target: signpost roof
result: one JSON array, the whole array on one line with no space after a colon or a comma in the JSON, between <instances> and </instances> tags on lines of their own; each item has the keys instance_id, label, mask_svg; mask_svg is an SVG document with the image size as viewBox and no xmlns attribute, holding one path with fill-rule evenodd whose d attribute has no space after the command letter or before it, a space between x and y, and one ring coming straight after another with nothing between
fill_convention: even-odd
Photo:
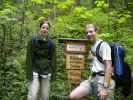
<instances>
[{"instance_id":1,"label":"signpost roof","mask_svg":"<svg viewBox=\"0 0 133 100\"><path fill-rule=\"evenodd\" d=\"M58 39L59 43L72 42L88 42L88 40L86 39L79 39L67 38L60 38Z\"/></svg>"}]
</instances>

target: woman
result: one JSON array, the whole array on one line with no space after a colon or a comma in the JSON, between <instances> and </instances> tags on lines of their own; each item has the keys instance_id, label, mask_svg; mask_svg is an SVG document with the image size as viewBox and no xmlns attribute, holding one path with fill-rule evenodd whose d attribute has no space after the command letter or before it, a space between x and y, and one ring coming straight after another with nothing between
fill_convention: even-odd
<instances>
[{"instance_id":1,"label":"woman","mask_svg":"<svg viewBox=\"0 0 133 100\"><path fill-rule=\"evenodd\" d=\"M52 41L49 36L49 33L50 25L48 21L42 21L40 24L40 31L37 35L32 37L32 39L28 42L27 51L27 60L26 58L27 66L27 77L29 81L29 83L28 100L48 100L49 98L50 83L51 75L54 76L56 67L56 54L55 45Z\"/></svg>"}]
</instances>

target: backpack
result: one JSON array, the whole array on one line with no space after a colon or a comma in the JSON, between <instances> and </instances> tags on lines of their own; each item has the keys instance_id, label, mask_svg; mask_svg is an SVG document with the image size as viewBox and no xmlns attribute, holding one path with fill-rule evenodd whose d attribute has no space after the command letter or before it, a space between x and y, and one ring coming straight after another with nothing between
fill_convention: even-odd
<instances>
[{"instance_id":1,"label":"backpack","mask_svg":"<svg viewBox=\"0 0 133 100\"><path fill-rule=\"evenodd\" d=\"M132 82L131 71L130 67L124 60L125 55L125 51L124 47L116 43L111 43L113 44L109 44L111 48L111 52L112 64L114 68L114 78L116 85L116 90L120 88L121 91L120 92L125 96L129 96L131 92L132 88ZM98 45L96 49L96 56L98 60L102 63L103 63L103 61L102 57L100 57L99 51L101 44L105 41L101 41Z\"/></svg>"},{"instance_id":2,"label":"backpack","mask_svg":"<svg viewBox=\"0 0 133 100\"><path fill-rule=\"evenodd\" d=\"M48 39L48 55L49 65L51 63L52 55L51 56L52 52L51 54L52 50L52 43L51 39ZM34 45L38 44L38 41L37 36L33 36L32 39L32 45ZM35 63L35 59L33 55L32 62Z\"/></svg>"}]
</instances>

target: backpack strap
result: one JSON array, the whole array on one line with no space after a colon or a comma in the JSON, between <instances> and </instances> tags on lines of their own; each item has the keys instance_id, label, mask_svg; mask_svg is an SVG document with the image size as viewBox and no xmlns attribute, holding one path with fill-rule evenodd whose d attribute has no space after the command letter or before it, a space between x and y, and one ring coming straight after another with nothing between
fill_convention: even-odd
<instances>
[{"instance_id":1,"label":"backpack strap","mask_svg":"<svg viewBox=\"0 0 133 100\"><path fill-rule=\"evenodd\" d=\"M32 46L36 45L37 43L37 37L36 36L32 36ZM32 62L34 65L35 63L35 57L33 53Z\"/></svg>"},{"instance_id":2,"label":"backpack strap","mask_svg":"<svg viewBox=\"0 0 133 100\"><path fill-rule=\"evenodd\" d=\"M95 55L100 62L103 63L103 60L99 53L100 48L102 43L104 42L102 40L98 45L96 49L96 55Z\"/></svg>"},{"instance_id":3,"label":"backpack strap","mask_svg":"<svg viewBox=\"0 0 133 100\"><path fill-rule=\"evenodd\" d=\"M32 45L33 45L37 44L38 40L37 42L37 36L33 36L32 39Z\"/></svg>"}]
</instances>

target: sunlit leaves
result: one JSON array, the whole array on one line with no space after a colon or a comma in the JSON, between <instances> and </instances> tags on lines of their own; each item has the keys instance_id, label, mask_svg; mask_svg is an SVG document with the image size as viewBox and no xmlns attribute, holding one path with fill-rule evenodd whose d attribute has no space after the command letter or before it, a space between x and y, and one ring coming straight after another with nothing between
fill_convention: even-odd
<instances>
[{"instance_id":1,"label":"sunlit leaves","mask_svg":"<svg viewBox=\"0 0 133 100\"><path fill-rule=\"evenodd\" d=\"M100 8L108 8L109 6L109 4L105 3L105 1L104 0L98 1L99 0L95 1L96 6Z\"/></svg>"},{"instance_id":2,"label":"sunlit leaves","mask_svg":"<svg viewBox=\"0 0 133 100\"><path fill-rule=\"evenodd\" d=\"M38 18L38 22L39 22L45 19L46 18L42 16Z\"/></svg>"},{"instance_id":3,"label":"sunlit leaves","mask_svg":"<svg viewBox=\"0 0 133 100\"><path fill-rule=\"evenodd\" d=\"M51 9L42 9L42 12L45 17L51 16L50 15L52 11Z\"/></svg>"},{"instance_id":4,"label":"sunlit leaves","mask_svg":"<svg viewBox=\"0 0 133 100\"><path fill-rule=\"evenodd\" d=\"M1 22L0 23L5 23L11 21L16 21L18 19L11 17L13 13L11 10L12 9L5 9L1 11L0 12L0 18Z\"/></svg>"},{"instance_id":5,"label":"sunlit leaves","mask_svg":"<svg viewBox=\"0 0 133 100\"><path fill-rule=\"evenodd\" d=\"M86 10L87 12L87 8L86 8L82 6L83 7L76 7L73 11L73 13L78 15L79 14L83 14Z\"/></svg>"},{"instance_id":6,"label":"sunlit leaves","mask_svg":"<svg viewBox=\"0 0 133 100\"><path fill-rule=\"evenodd\" d=\"M91 12L89 11L87 11L83 14L87 17L86 18L92 17L93 16Z\"/></svg>"},{"instance_id":7,"label":"sunlit leaves","mask_svg":"<svg viewBox=\"0 0 133 100\"><path fill-rule=\"evenodd\" d=\"M44 3L44 0L31 0L31 2L38 4L40 4Z\"/></svg>"},{"instance_id":8,"label":"sunlit leaves","mask_svg":"<svg viewBox=\"0 0 133 100\"><path fill-rule=\"evenodd\" d=\"M124 14L120 16L118 20L119 25L120 24L125 23L127 22L129 18L130 18L132 17L128 14Z\"/></svg>"},{"instance_id":9,"label":"sunlit leaves","mask_svg":"<svg viewBox=\"0 0 133 100\"><path fill-rule=\"evenodd\" d=\"M70 9L73 4L74 6L75 1L73 0L66 0L66 1L58 3L57 6L58 9L64 11Z\"/></svg>"},{"instance_id":10,"label":"sunlit leaves","mask_svg":"<svg viewBox=\"0 0 133 100\"><path fill-rule=\"evenodd\" d=\"M11 5L9 5L11 4L7 2L6 4L5 2L5 6L4 4L5 8L0 10L0 18L1 22L0 23L2 24L12 21L17 21L17 18L14 17L16 13L17 10L16 7L15 7Z\"/></svg>"},{"instance_id":11,"label":"sunlit leaves","mask_svg":"<svg viewBox=\"0 0 133 100\"><path fill-rule=\"evenodd\" d=\"M34 17L33 16L33 12L29 11L25 12L25 15L30 18Z\"/></svg>"},{"instance_id":12,"label":"sunlit leaves","mask_svg":"<svg viewBox=\"0 0 133 100\"><path fill-rule=\"evenodd\" d=\"M113 22L115 22L119 24L122 24L127 23L129 19L131 19L132 16L131 16L130 12L126 11L119 11L114 10L108 14L112 17Z\"/></svg>"}]
</instances>

